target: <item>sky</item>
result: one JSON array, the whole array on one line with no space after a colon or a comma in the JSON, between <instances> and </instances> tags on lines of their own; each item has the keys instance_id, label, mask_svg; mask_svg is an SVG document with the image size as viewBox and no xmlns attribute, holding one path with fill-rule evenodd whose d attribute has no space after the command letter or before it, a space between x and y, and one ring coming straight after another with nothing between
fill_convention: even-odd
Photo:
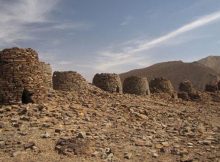
<instances>
[{"instance_id":1,"label":"sky","mask_svg":"<svg viewBox=\"0 0 220 162\"><path fill-rule=\"evenodd\" d=\"M146 67L159 62L178 60L189 62L197 60L210 55L215 55L220 56L220 0L0 0L0 49L15 47L28 48L33 48L39 53L39 57L44 61L50 63L54 71L76 71L82 74L87 80L91 81L95 73L122 73L134 69Z\"/></svg>"}]
</instances>

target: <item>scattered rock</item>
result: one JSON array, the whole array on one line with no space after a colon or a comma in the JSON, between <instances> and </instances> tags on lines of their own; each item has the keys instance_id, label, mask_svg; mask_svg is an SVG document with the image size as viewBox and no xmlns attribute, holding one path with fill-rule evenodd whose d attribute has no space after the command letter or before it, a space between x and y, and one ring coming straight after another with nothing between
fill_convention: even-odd
<instances>
[{"instance_id":1,"label":"scattered rock","mask_svg":"<svg viewBox=\"0 0 220 162\"><path fill-rule=\"evenodd\" d=\"M86 132L80 132L79 134L78 132L77 138L81 138L85 139L86 137Z\"/></svg>"},{"instance_id":2,"label":"scattered rock","mask_svg":"<svg viewBox=\"0 0 220 162\"><path fill-rule=\"evenodd\" d=\"M50 136L51 135L47 132L46 132L40 136L42 137L40 138L49 138Z\"/></svg>"},{"instance_id":3,"label":"scattered rock","mask_svg":"<svg viewBox=\"0 0 220 162\"><path fill-rule=\"evenodd\" d=\"M132 155L132 153L130 153L126 152L125 154L124 152L124 158L127 159L131 159Z\"/></svg>"},{"instance_id":4,"label":"scattered rock","mask_svg":"<svg viewBox=\"0 0 220 162\"><path fill-rule=\"evenodd\" d=\"M89 146L88 141L84 139L80 138L67 138L69 139L60 138L56 143L55 150L57 150L59 154L68 155L74 154L76 155L80 155L85 154L83 155L89 154L90 149Z\"/></svg>"},{"instance_id":5,"label":"scattered rock","mask_svg":"<svg viewBox=\"0 0 220 162\"><path fill-rule=\"evenodd\" d=\"M29 142L25 144L24 143L24 148L27 149L34 149L32 148L36 145L35 144L34 142Z\"/></svg>"}]
</instances>

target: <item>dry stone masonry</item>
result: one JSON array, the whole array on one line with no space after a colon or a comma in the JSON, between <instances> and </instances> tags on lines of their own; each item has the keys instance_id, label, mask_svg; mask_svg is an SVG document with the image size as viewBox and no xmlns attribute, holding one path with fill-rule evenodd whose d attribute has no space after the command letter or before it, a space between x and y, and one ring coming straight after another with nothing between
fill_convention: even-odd
<instances>
[{"instance_id":1,"label":"dry stone masonry","mask_svg":"<svg viewBox=\"0 0 220 162\"><path fill-rule=\"evenodd\" d=\"M37 52L30 48L24 49L14 47L16 48L6 49L0 51L0 104L6 104L19 103L36 102L40 101L45 97L46 93L51 87L51 71L47 70L44 74L45 68L50 69L50 65L44 63L39 61Z\"/></svg>"},{"instance_id":2,"label":"dry stone masonry","mask_svg":"<svg viewBox=\"0 0 220 162\"><path fill-rule=\"evenodd\" d=\"M61 72L56 71L53 75L53 87L55 90L70 91L79 91L87 88L87 84L88 84L84 78L79 74L77 72L71 71L67 71Z\"/></svg>"},{"instance_id":3,"label":"dry stone masonry","mask_svg":"<svg viewBox=\"0 0 220 162\"><path fill-rule=\"evenodd\" d=\"M182 99L187 101L190 100L194 101L197 100L201 99L201 95L200 97L199 93L194 87L191 81L187 80L188 81L181 82L179 86L179 88L178 97Z\"/></svg>"},{"instance_id":4,"label":"dry stone masonry","mask_svg":"<svg viewBox=\"0 0 220 162\"><path fill-rule=\"evenodd\" d=\"M96 74L93 79L93 84L103 90L106 91L113 93L113 92L122 93L122 86L121 81L119 75L115 74L106 73L102 73L100 74Z\"/></svg>"},{"instance_id":5,"label":"dry stone masonry","mask_svg":"<svg viewBox=\"0 0 220 162\"><path fill-rule=\"evenodd\" d=\"M218 83L218 89L220 92L220 80Z\"/></svg>"},{"instance_id":6,"label":"dry stone masonry","mask_svg":"<svg viewBox=\"0 0 220 162\"><path fill-rule=\"evenodd\" d=\"M164 78L156 78L152 80L151 80L149 85L150 87L150 91L153 93L165 93L174 94L174 88L170 80L168 80Z\"/></svg>"},{"instance_id":7,"label":"dry stone masonry","mask_svg":"<svg viewBox=\"0 0 220 162\"><path fill-rule=\"evenodd\" d=\"M205 91L210 92L217 92L218 90L218 84L216 83L212 84L206 84L205 89Z\"/></svg>"},{"instance_id":8,"label":"dry stone masonry","mask_svg":"<svg viewBox=\"0 0 220 162\"><path fill-rule=\"evenodd\" d=\"M150 91L149 86L147 79L148 78L143 78L135 76L131 76L131 77L126 78L123 83L123 92L126 93L140 95L150 95Z\"/></svg>"},{"instance_id":9,"label":"dry stone masonry","mask_svg":"<svg viewBox=\"0 0 220 162\"><path fill-rule=\"evenodd\" d=\"M40 62L44 77L44 83L45 83L47 87L52 87L52 69L50 65L51 64L47 64L43 62Z\"/></svg>"}]
</instances>

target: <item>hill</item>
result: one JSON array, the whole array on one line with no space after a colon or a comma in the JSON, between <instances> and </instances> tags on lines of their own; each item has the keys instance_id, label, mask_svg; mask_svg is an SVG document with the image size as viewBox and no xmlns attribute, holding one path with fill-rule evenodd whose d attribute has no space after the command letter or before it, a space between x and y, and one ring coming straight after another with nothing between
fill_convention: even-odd
<instances>
[{"instance_id":1,"label":"hill","mask_svg":"<svg viewBox=\"0 0 220 162\"><path fill-rule=\"evenodd\" d=\"M176 90L178 89L179 83L185 80L190 80L198 89L203 90L205 86L205 84L209 83L220 78L220 76L217 72L212 69L197 62L189 63L185 63L181 61L172 61L170 62L165 62L156 64L146 68L133 70L125 73L120 74L120 75L122 82L127 77L132 76L136 76L147 77L149 81L150 80L156 77L163 77L169 79L172 83Z\"/></svg>"},{"instance_id":2,"label":"hill","mask_svg":"<svg viewBox=\"0 0 220 162\"><path fill-rule=\"evenodd\" d=\"M207 57L202 59L198 61L200 63L214 70L219 74L220 74L220 56L209 56Z\"/></svg>"},{"instance_id":3,"label":"hill","mask_svg":"<svg viewBox=\"0 0 220 162\"><path fill-rule=\"evenodd\" d=\"M139 96L104 92L95 87L88 85L88 89L82 88L80 92L50 91L49 96L49 100L41 104L0 105L0 110L1 114L0 123L0 161L3 162L35 162L42 161L51 162L58 161L71 162L75 161L94 162L121 162L125 161L130 162L146 161L151 162L158 162L167 161L171 162L178 161L180 162L201 161L211 162L219 160L219 130L220 118L219 103L206 100L203 102L187 102L170 99L164 99L159 96Z\"/></svg>"}]
</instances>

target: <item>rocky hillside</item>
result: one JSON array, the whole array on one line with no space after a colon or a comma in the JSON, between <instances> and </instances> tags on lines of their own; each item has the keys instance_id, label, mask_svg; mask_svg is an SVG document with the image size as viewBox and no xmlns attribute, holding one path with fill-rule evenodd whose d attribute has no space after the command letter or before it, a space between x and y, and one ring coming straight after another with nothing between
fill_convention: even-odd
<instances>
[{"instance_id":1,"label":"rocky hillside","mask_svg":"<svg viewBox=\"0 0 220 162\"><path fill-rule=\"evenodd\" d=\"M203 91L206 84L211 82L214 80L219 80L220 76L217 72L210 68L201 64L196 62L190 63L185 63L181 61L172 61L170 62L165 62L156 64L146 68L133 70L125 73L120 74L122 81L126 78L130 76L136 76L147 77L149 81L150 80L154 79L156 77L163 77L169 79L172 83L176 90L178 90L179 84L181 82L185 80L190 80L195 86L197 88Z\"/></svg>"},{"instance_id":2,"label":"rocky hillside","mask_svg":"<svg viewBox=\"0 0 220 162\"><path fill-rule=\"evenodd\" d=\"M52 91L48 94L49 100L41 104L33 104L4 106L0 106L0 162L7 162L20 161L18 162L40 161L55 162L62 161L66 162L79 161L97 162L101 161L110 162L122 162L126 161L131 162L141 161L156 162L194 162L198 161L213 162L217 162L219 158L220 147L219 143L220 137L220 118L219 103L208 100L204 100L200 102L186 102L179 100L161 98L161 96L142 97L133 95L128 95L115 93L110 94L88 84L88 89L77 92Z\"/></svg>"},{"instance_id":3,"label":"rocky hillside","mask_svg":"<svg viewBox=\"0 0 220 162\"><path fill-rule=\"evenodd\" d=\"M207 57L202 59L198 61L200 63L214 70L219 74L220 74L220 56L209 56Z\"/></svg>"}]
</instances>

